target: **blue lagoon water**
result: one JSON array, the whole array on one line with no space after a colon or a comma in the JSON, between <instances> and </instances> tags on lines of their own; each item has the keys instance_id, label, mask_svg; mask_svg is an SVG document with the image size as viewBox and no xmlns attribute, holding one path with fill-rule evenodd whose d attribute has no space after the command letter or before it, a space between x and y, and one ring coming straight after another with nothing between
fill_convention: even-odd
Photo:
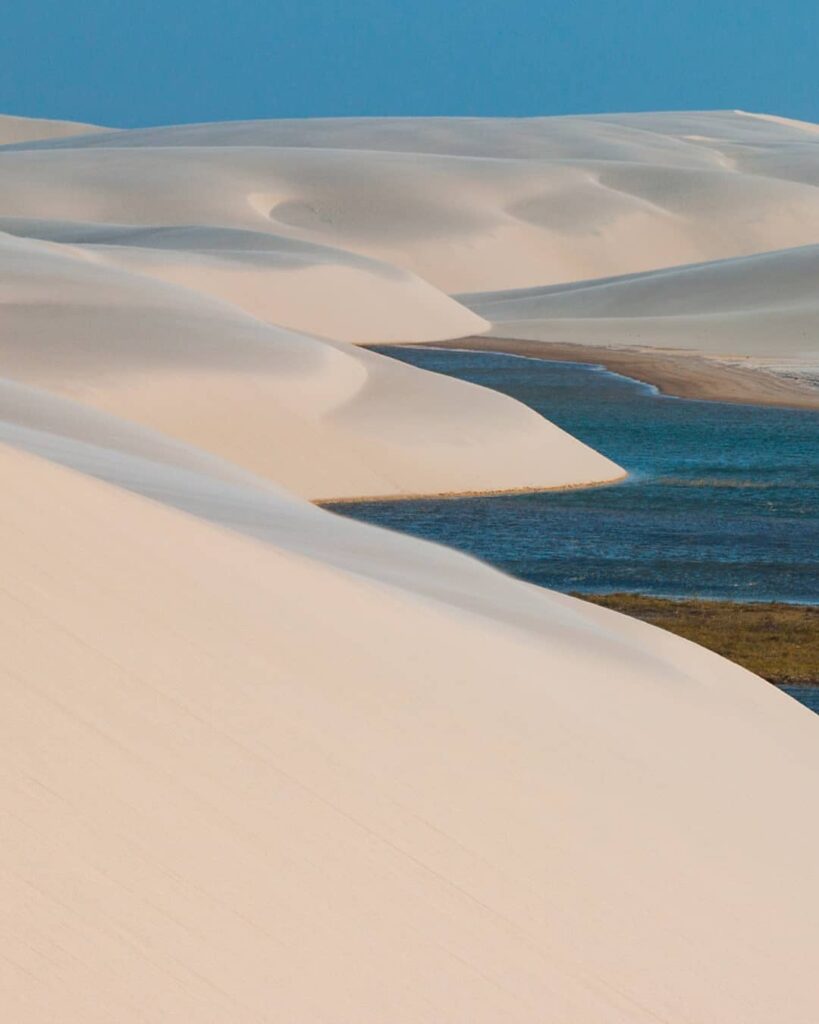
<instances>
[{"instance_id":1,"label":"blue lagoon water","mask_svg":"<svg viewBox=\"0 0 819 1024\"><path fill-rule=\"evenodd\" d=\"M333 506L335 511L462 549L528 581L564 591L601 592L627 591L658 595L819 603L819 416L818 412L684 400L659 395L652 387L589 365L528 359L502 354L390 347L380 351L411 364L503 391L528 405L624 467L631 474L625 482L597 488L490 497L357 503Z\"/></svg>"},{"instance_id":2,"label":"blue lagoon water","mask_svg":"<svg viewBox=\"0 0 819 1024\"><path fill-rule=\"evenodd\" d=\"M783 685L780 689L799 702L813 711L819 714L819 686L797 686Z\"/></svg>"}]
</instances>

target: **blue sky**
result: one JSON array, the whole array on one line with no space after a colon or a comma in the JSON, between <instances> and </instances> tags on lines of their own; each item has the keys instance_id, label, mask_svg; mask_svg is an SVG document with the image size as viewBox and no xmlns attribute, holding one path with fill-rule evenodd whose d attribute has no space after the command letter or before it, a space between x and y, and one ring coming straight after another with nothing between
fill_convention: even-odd
<instances>
[{"instance_id":1,"label":"blue sky","mask_svg":"<svg viewBox=\"0 0 819 1024\"><path fill-rule=\"evenodd\" d=\"M347 115L531 115L654 109L742 108L819 121L819 4L814 0L679 0L581 0L557 4L541 0L279 0L127 0L14 0L3 9L0 42L0 110L8 113L76 119L120 126L246 118Z\"/></svg>"}]
</instances>

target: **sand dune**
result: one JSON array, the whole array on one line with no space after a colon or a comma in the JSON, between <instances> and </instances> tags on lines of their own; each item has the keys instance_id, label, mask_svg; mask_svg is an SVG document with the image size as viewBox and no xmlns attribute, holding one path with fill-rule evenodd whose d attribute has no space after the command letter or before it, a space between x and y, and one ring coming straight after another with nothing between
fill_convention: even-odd
<instances>
[{"instance_id":1,"label":"sand dune","mask_svg":"<svg viewBox=\"0 0 819 1024\"><path fill-rule=\"evenodd\" d=\"M97 134L18 146L4 152L0 181L0 215L139 224L207 224L262 231L341 248L403 267L448 292L523 287L622 274L815 243L819 230L819 137L809 124L767 120L737 111L506 120L460 119L387 119L254 122L174 127Z\"/></svg>"},{"instance_id":2,"label":"sand dune","mask_svg":"<svg viewBox=\"0 0 819 1024\"><path fill-rule=\"evenodd\" d=\"M459 556L414 543L416 568L466 572L472 596L465 608L457 594L421 603L406 590L228 533L45 463L7 453L2 471L15 481L15 499L2 505L7 606L2 616L7 829L2 851L7 1012L16 1020L41 1020L56 1012L75 1020L261 1021L275 1014L310 1020L389 1019L624 1021L697 1018L768 1023L788 996L789 1022L811 1022L817 1006L809 979L817 863L803 822L819 769L815 725L808 712L716 657L658 631L510 581ZM356 526L362 567L375 531ZM375 539L375 565L391 558Z\"/></svg>"},{"instance_id":3,"label":"sand dune","mask_svg":"<svg viewBox=\"0 0 819 1024\"><path fill-rule=\"evenodd\" d=\"M350 341L434 341L482 330L508 315L578 325L645 318L691 325L743 316L781 331L786 315L814 324L815 247L736 258L815 241L819 219L811 126L737 113L514 120L272 122L60 135L72 126L5 124L0 160L0 548L0 677L4 690L0 793L0 1011L14 1022L248 1024L275 1021L474 1024L815 1023L819 1010L812 965L819 936L819 833L810 812L819 779L818 718L752 675L683 640L594 606L517 582L463 555L334 516L304 499L574 485L617 478L616 465L509 398L389 360ZM543 284L719 257L723 262L554 289ZM762 327L746 341L756 355L804 358L793 331L776 349ZM444 293L454 288L493 291L462 303ZM715 352L730 338L711 327Z\"/></svg>"},{"instance_id":4,"label":"sand dune","mask_svg":"<svg viewBox=\"0 0 819 1024\"><path fill-rule=\"evenodd\" d=\"M0 114L0 146L29 142L36 140L53 139L90 133L103 132L110 138L111 130L88 124L66 121L18 117Z\"/></svg>"},{"instance_id":5,"label":"sand dune","mask_svg":"<svg viewBox=\"0 0 819 1024\"><path fill-rule=\"evenodd\" d=\"M693 350L714 355L753 357L770 365L819 370L819 244L747 257L551 287L461 295L460 300L494 323L490 332L499 336L583 344L630 345Z\"/></svg>"},{"instance_id":6,"label":"sand dune","mask_svg":"<svg viewBox=\"0 0 819 1024\"><path fill-rule=\"evenodd\" d=\"M310 498L327 498L563 486L611 480L623 474L617 466L521 405L497 393L415 369L352 346L295 333L253 318L231 304L103 262L84 248L0 235L0 300L3 312L0 353L7 379L54 392L208 450Z\"/></svg>"},{"instance_id":7,"label":"sand dune","mask_svg":"<svg viewBox=\"0 0 819 1024\"><path fill-rule=\"evenodd\" d=\"M260 319L297 330L352 342L399 341L435 341L488 330L488 323L418 277L399 268L340 249L257 231L196 226L150 227L0 218L0 232L70 245L74 254L188 287L231 303Z\"/></svg>"}]
</instances>

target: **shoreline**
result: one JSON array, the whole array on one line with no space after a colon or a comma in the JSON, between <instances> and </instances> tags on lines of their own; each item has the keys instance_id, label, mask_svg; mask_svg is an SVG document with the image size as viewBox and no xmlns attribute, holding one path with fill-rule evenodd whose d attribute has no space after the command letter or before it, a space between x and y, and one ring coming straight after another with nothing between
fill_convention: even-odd
<instances>
[{"instance_id":1,"label":"shoreline","mask_svg":"<svg viewBox=\"0 0 819 1024\"><path fill-rule=\"evenodd\" d=\"M310 499L311 503L319 507L330 507L342 504L382 503L396 501L442 500L507 496L599 488L619 484L628 479L629 473L624 471L621 475L608 479L583 483L548 486L537 486L480 490L433 492L326 498L318 499Z\"/></svg>"},{"instance_id":2,"label":"shoreline","mask_svg":"<svg viewBox=\"0 0 819 1024\"><path fill-rule=\"evenodd\" d=\"M792 686L819 690L819 605L790 603L777 601L753 602L705 598L669 598L629 592L597 593L571 592L572 596L652 624L699 644L748 669L777 687Z\"/></svg>"},{"instance_id":3,"label":"shoreline","mask_svg":"<svg viewBox=\"0 0 819 1024\"><path fill-rule=\"evenodd\" d=\"M614 348L610 347L483 336L470 336L465 338L423 343L380 343L378 347L430 348L477 351L524 356L550 361L562 361L601 365L608 370L655 387L663 395L687 399L799 409L819 410L819 389L780 377L763 368L737 366L697 354L677 351Z\"/></svg>"}]
</instances>

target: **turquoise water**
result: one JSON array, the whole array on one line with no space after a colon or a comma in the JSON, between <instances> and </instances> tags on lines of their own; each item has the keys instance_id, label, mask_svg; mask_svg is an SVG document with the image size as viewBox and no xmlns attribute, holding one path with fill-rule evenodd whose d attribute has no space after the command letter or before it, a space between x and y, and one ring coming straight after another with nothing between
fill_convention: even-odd
<instances>
[{"instance_id":1,"label":"turquoise water","mask_svg":"<svg viewBox=\"0 0 819 1024\"><path fill-rule=\"evenodd\" d=\"M465 550L520 578L562 591L599 592L629 591L655 595L819 603L819 412L674 399L657 394L655 388L589 365L535 360L500 354L389 347L380 351L414 365L491 387L524 402L630 471L627 482L597 488L490 497L357 503L334 506L334 511Z\"/></svg>"}]
</instances>

